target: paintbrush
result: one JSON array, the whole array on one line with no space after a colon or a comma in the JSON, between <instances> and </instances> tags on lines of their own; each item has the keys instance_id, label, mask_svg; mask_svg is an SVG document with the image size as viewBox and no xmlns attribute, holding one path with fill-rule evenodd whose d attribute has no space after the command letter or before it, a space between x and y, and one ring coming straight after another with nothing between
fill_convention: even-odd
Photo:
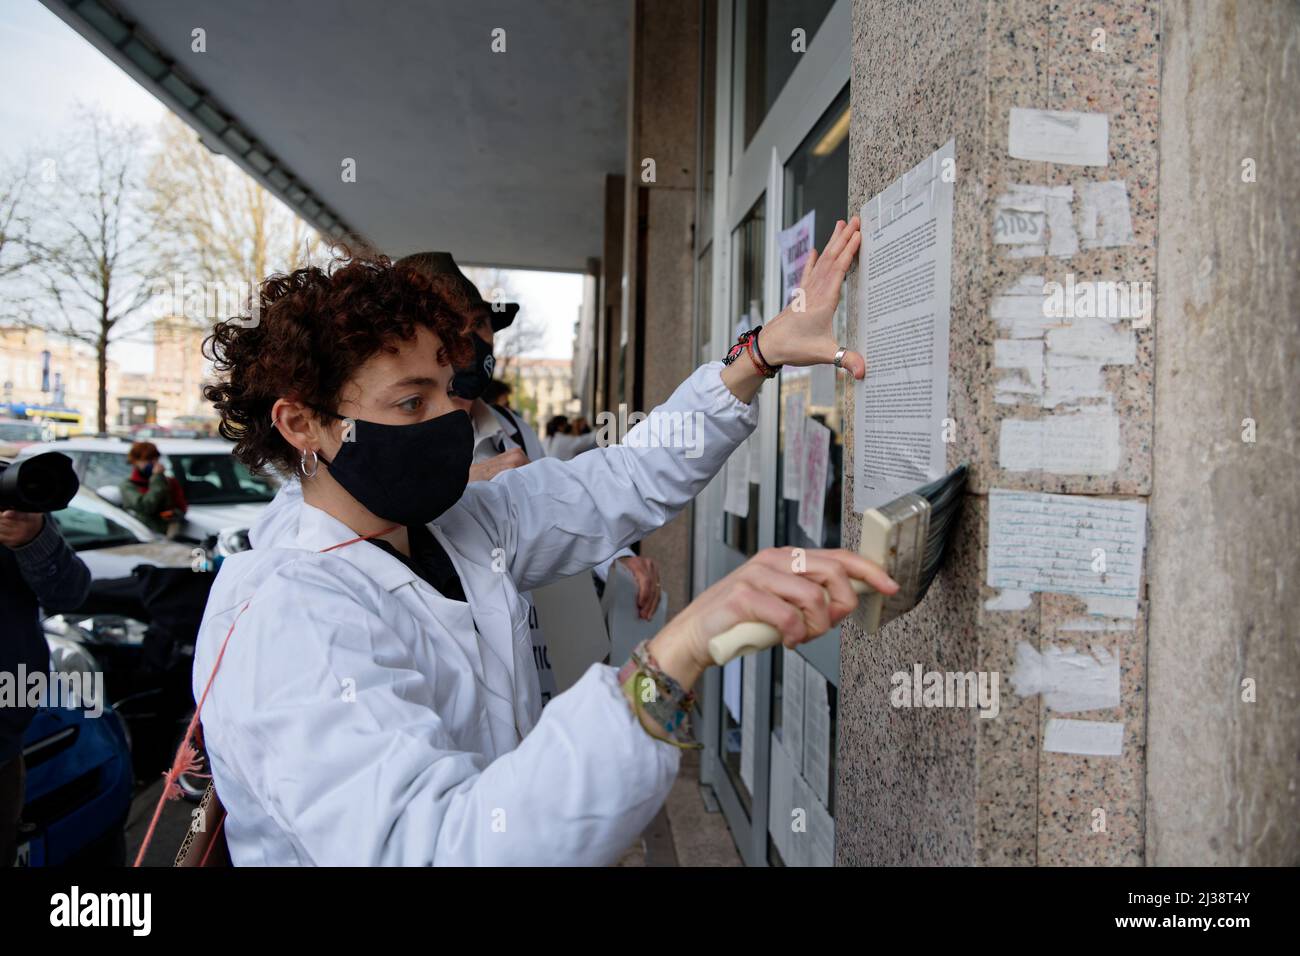
<instances>
[{"instance_id":1,"label":"paintbrush","mask_svg":"<svg viewBox=\"0 0 1300 956\"><path fill-rule=\"evenodd\" d=\"M940 569L959 519L967 476L967 465L962 465L949 474L880 507L866 511L862 517L859 554L881 566L900 587L891 597L878 593L862 580L851 579L853 590L864 597L859 606L864 632L875 633L886 623L914 608L921 601ZM757 622L744 622L709 640L709 652L715 663L721 666L741 654L753 653L780 644L782 635L770 625Z\"/></svg>"}]
</instances>

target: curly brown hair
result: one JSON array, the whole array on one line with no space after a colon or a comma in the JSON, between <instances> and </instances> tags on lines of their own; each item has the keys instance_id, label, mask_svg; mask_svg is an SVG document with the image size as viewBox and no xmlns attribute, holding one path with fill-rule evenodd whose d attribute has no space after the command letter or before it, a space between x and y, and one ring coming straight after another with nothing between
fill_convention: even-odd
<instances>
[{"instance_id":1,"label":"curly brown hair","mask_svg":"<svg viewBox=\"0 0 1300 956\"><path fill-rule=\"evenodd\" d=\"M258 474L269 465L288 475L297 465L298 453L281 436L271 420L271 408L280 397L291 397L317 409L336 410L343 386L367 360L382 350L396 351L396 342L411 340L422 325L438 335L442 343L438 361L460 365L472 361L471 313L461 294L450 284L379 256L336 260L327 271L313 266L269 277L261 285L249 314L218 323L203 344L204 355L213 362L217 380L202 389L221 417L219 434L235 443L234 456Z\"/></svg>"}]
</instances>

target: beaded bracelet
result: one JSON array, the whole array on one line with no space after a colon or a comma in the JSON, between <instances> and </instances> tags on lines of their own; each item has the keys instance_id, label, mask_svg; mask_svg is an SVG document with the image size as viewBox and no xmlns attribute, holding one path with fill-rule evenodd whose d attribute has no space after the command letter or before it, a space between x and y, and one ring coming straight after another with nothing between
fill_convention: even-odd
<instances>
[{"instance_id":1,"label":"beaded bracelet","mask_svg":"<svg viewBox=\"0 0 1300 956\"><path fill-rule=\"evenodd\" d=\"M630 658L618 672L618 681L638 717L645 713L656 724L663 727L668 736L664 737L652 733L642 725L650 736L682 749L700 749L702 744L691 742L688 719L696 699L693 691L687 691L676 681L662 670L651 654L646 639L635 647Z\"/></svg>"}]
</instances>

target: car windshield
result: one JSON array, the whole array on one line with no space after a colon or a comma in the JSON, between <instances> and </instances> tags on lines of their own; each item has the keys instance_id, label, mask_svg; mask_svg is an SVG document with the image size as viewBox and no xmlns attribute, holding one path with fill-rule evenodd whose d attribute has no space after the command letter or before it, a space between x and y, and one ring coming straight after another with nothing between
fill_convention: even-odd
<instances>
[{"instance_id":1,"label":"car windshield","mask_svg":"<svg viewBox=\"0 0 1300 956\"><path fill-rule=\"evenodd\" d=\"M276 489L269 480L255 476L241 463L228 454L167 454L167 458L171 463L176 477L181 481L188 503L192 505L259 503L270 502L274 497Z\"/></svg>"},{"instance_id":2,"label":"car windshield","mask_svg":"<svg viewBox=\"0 0 1300 956\"><path fill-rule=\"evenodd\" d=\"M41 425L18 422L0 422L0 441L27 441L36 442L42 439Z\"/></svg>"},{"instance_id":3,"label":"car windshield","mask_svg":"<svg viewBox=\"0 0 1300 956\"><path fill-rule=\"evenodd\" d=\"M79 551L138 543L140 539L132 531L108 517L79 507L71 506L52 514L64 538L75 551Z\"/></svg>"}]
</instances>

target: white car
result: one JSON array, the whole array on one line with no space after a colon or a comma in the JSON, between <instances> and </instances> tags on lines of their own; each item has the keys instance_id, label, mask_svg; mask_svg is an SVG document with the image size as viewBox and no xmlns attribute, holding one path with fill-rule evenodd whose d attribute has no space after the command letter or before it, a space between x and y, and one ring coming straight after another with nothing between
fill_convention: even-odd
<instances>
[{"instance_id":1,"label":"white car","mask_svg":"<svg viewBox=\"0 0 1300 956\"><path fill-rule=\"evenodd\" d=\"M162 567L192 567L195 560L194 547L160 537L130 514L82 488L65 509L51 513L63 537L90 571L93 580L110 580L130 577L134 566L146 564Z\"/></svg>"},{"instance_id":2,"label":"white car","mask_svg":"<svg viewBox=\"0 0 1300 956\"><path fill-rule=\"evenodd\" d=\"M277 483L272 479L255 476L231 454L233 444L220 439L178 439L158 438L152 440L168 464L168 473L180 481L189 507L179 536L188 541L203 542L210 536L239 534L251 526L276 493ZM74 438L24 447L18 457L23 458L50 451L60 452L71 458L81 484L112 504L121 504L119 484L131 475L126 456L133 442L124 438Z\"/></svg>"}]
</instances>

